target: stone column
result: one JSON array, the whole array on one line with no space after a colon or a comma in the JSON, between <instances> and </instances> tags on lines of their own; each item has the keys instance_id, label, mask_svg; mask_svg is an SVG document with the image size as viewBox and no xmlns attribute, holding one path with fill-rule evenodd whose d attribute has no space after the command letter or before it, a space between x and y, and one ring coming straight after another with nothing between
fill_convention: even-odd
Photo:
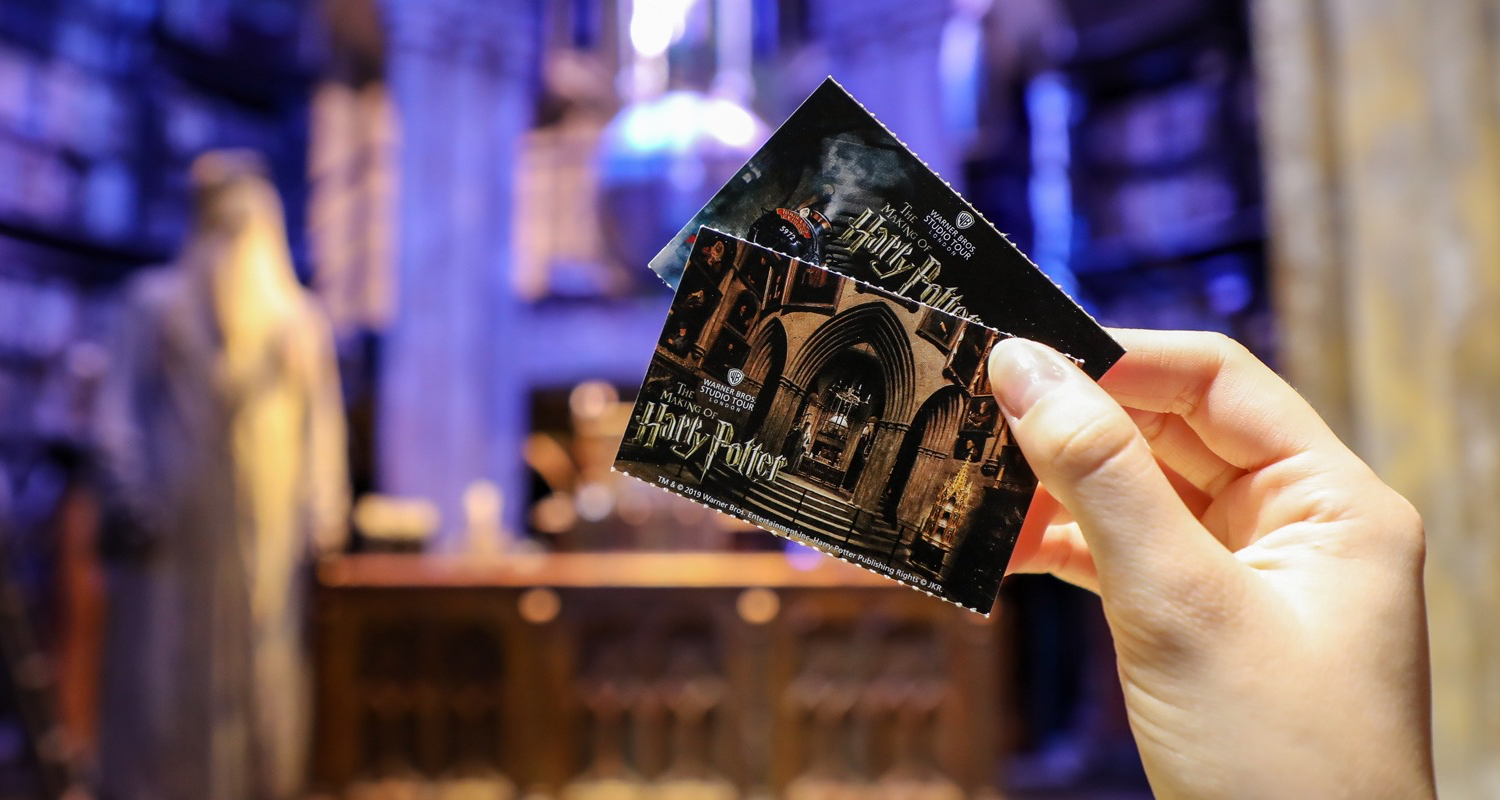
<instances>
[{"instance_id":1,"label":"stone column","mask_svg":"<svg viewBox=\"0 0 1500 800\"><path fill-rule=\"evenodd\" d=\"M871 452L854 491L853 505L872 514L877 513L892 472L899 447L910 428L910 424L883 420L878 422Z\"/></svg>"},{"instance_id":2,"label":"stone column","mask_svg":"<svg viewBox=\"0 0 1500 800\"><path fill-rule=\"evenodd\" d=\"M1493 0L1257 0L1256 16L1275 279L1283 330L1283 362L1290 378L1380 475L1422 510L1428 535L1427 586L1433 668L1435 732L1440 794L1446 798L1500 797L1500 580L1500 327L1500 76L1494 69L1500 45L1500 5Z\"/></svg>"},{"instance_id":3,"label":"stone column","mask_svg":"<svg viewBox=\"0 0 1500 800\"><path fill-rule=\"evenodd\" d=\"M389 47L388 78L400 122L398 229L398 310L384 344L378 441L382 491L432 499L443 513L443 543L462 526L461 494L476 479L496 480L506 495L507 525L520 526L524 493L521 448L527 424L524 387L507 380L519 346L535 346L515 329L521 307L509 284L513 175L517 148L530 120L536 58L537 4L528 0L385 0Z\"/></svg>"},{"instance_id":4,"label":"stone column","mask_svg":"<svg viewBox=\"0 0 1500 800\"><path fill-rule=\"evenodd\" d=\"M914 522L920 523L920 512L925 513L925 509L920 507L921 501L930 503L936 487L946 480L952 470L946 470L949 454L924 446L919 446L908 484L899 501L899 508L902 514L909 516Z\"/></svg>"},{"instance_id":5,"label":"stone column","mask_svg":"<svg viewBox=\"0 0 1500 800\"><path fill-rule=\"evenodd\" d=\"M780 451L782 444L798 423L797 414L806 393L805 389L783 376L776 382L776 394L772 401L772 405L762 426L762 441Z\"/></svg>"}]
</instances>

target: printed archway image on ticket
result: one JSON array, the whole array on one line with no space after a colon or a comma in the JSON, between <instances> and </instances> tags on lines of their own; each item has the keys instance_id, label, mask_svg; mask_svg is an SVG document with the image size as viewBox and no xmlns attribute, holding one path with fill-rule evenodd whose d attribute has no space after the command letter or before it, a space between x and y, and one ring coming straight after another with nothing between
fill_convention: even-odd
<instances>
[{"instance_id":1,"label":"printed archway image on ticket","mask_svg":"<svg viewBox=\"0 0 1500 800\"><path fill-rule=\"evenodd\" d=\"M697 234L614 465L621 472L981 613L990 612L1037 481L1013 442L990 388L986 367L990 350L1004 333L706 227Z\"/></svg>"}]
</instances>

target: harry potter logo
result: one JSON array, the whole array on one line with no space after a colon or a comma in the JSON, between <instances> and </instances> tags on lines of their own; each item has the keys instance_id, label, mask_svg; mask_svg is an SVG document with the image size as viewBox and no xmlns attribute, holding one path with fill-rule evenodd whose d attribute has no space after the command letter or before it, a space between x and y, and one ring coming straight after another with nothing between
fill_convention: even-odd
<instances>
[{"instance_id":1,"label":"harry potter logo","mask_svg":"<svg viewBox=\"0 0 1500 800\"><path fill-rule=\"evenodd\" d=\"M735 426L724 420L717 420L712 433L704 432L705 419L700 416L671 411L663 404L648 401L641 407L634 430L626 443L651 448L666 445L670 452L685 462L702 453L702 476L706 477L716 460L722 455L724 465L735 472L755 480L774 482L779 472L789 462L785 456L774 456L767 452L762 444L753 439L743 442L736 441Z\"/></svg>"},{"instance_id":2,"label":"harry potter logo","mask_svg":"<svg viewBox=\"0 0 1500 800\"><path fill-rule=\"evenodd\" d=\"M977 319L963 304L964 297L954 289L937 283L943 267L937 258L929 254L918 260L917 245L903 237L897 229L888 223L886 217L867 207L839 237L852 254L867 253L871 259L870 268L882 280L901 277L902 281L895 291L938 309L962 317Z\"/></svg>"}]
</instances>

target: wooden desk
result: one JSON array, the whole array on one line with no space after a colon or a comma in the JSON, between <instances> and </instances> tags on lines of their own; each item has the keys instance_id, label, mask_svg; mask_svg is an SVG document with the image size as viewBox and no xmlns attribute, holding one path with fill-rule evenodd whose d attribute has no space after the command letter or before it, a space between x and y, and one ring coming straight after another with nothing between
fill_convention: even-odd
<instances>
[{"instance_id":1,"label":"wooden desk","mask_svg":"<svg viewBox=\"0 0 1500 800\"><path fill-rule=\"evenodd\" d=\"M809 713L798 687L837 686L855 696L846 745L851 766L872 776L881 774L891 754L894 718L884 716L902 687L926 682L943 693L932 729L937 762L971 795L990 786L997 767L998 674L993 621L827 557L804 569L780 554L615 554L552 555L487 559L404 555L361 555L326 562L319 567L316 662L317 720L313 768L315 788L335 792L357 779L390 775L453 776L477 770L503 773L522 789L541 787L553 793L586 765L589 727L579 688L609 683L632 696L626 744L634 770L649 778L660 773L671 757L663 699L685 670L707 670L726 688L711 731L714 766L741 787L780 790L806 767L810 746Z\"/></svg>"}]
</instances>

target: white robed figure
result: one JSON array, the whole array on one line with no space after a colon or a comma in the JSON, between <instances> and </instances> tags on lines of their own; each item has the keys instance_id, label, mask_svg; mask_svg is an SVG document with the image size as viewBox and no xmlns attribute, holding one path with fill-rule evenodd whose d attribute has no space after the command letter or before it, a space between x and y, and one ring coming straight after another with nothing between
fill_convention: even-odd
<instances>
[{"instance_id":1,"label":"white robed figure","mask_svg":"<svg viewBox=\"0 0 1500 800\"><path fill-rule=\"evenodd\" d=\"M342 543L348 498L343 418L330 328L292 272L279 199L249 154L223 153L202 156L193 167L195 225L177 265L141 275L130 287L101 408L100 434L117 499L135 533L109 559L109 618L103 676L100 769L103 796L118 800L289 800L300 795L308 736L303 627L310 555Z\"/></svg>"},{"instance_id":2,"label":"white robed figure","mask_svg":"<svg viewBox=\"0 0 1500 800\"><path fill-rule=\"evenodd\" d=\"M810 456L814 444L812 419L809 415L804 417L800 427L797 442L796 462L794 472L801 472L804 459Z\"/></svg>"}]
</instances>

